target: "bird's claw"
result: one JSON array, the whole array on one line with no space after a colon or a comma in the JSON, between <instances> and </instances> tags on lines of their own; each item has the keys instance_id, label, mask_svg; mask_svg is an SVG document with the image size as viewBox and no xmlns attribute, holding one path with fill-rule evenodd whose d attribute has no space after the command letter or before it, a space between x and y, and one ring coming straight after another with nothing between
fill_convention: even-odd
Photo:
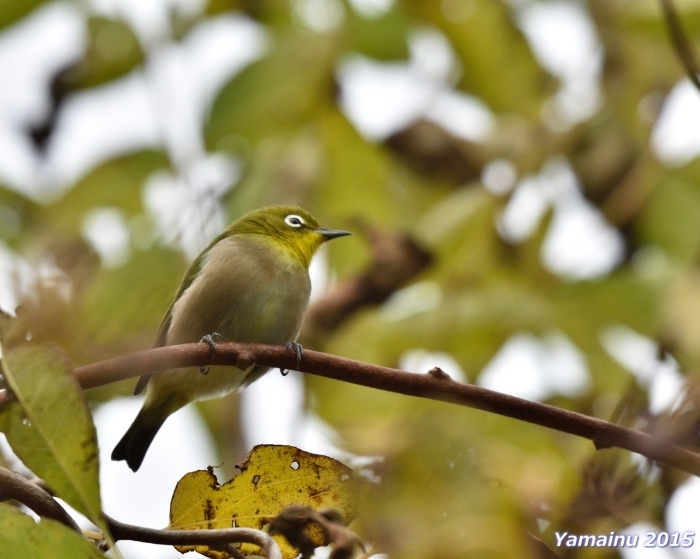
<instances>
[{"instance_id":1,"label":"bird's claw","mask_svg":"<svg viewBox=\"0 0 700 559\"><path fill-rule=\"evenodd\" d=\"M296 357L296 365L298 369L300 367L301 361L303 354L303 348L300 343L294 342L287 342L284 346L288 349L293 349L295 353Z\"/></svg>"},{"instance_id":2,"label":"bird's claw","mask_svg":"<svg viewBox=\"0 0 700 559\"><path fill-rule=\"evenodd\" d=\"M300 343L294 342L287 342L283 345L288 349L294 350L296 357L296 363L297 371L300 367L301 361L303 353L303 348ZM287 370L280 368L280 371L283 376L287 376L288 372Z\"/></svg>"},{"instance_id":3,"label":"bird's claw","mask_svg":"<svg viewBox=\"0 0 700 559\"><path fill-rule=\"evenodd\" d=\"M216 353L216 344L214 340L217 338L222 340L222 336L216 332L210 333L212 334L207 334L200 339L200 343L207 343L212 351L212 355ZM209 365L205 367L201 365L197 367L201 375L209 374L210 369Z\"/></svg>"},{"instance_id":4,"label":"bird's claw","mask_svg":"<svg viewBox=\"0 0 700 559\"><path fill-rule=\"evenodd\" d=\"M214 333L204 335L200 340L200 343L207 343L212 351L212 353L216 353L216 344L214 340L217 339L221 340L222 336L216 332L212 332Z\"/></svg>"}]
</instances>

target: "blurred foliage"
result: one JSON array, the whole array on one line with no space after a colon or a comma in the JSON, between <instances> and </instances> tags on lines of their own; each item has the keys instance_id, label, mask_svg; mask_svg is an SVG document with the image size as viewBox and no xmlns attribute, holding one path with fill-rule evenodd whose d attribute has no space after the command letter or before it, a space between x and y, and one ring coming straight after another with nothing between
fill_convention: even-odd
<instances>
[{"instance_id":1,"label":"blurred foliage","mask_svg":"<svg viewBox=\"0 0 700 559\"><path fill-rule=\"evenodd\" d=\"M127 24L121 21L95 16L87 19L87 45L83 57L70 63L54 75L50 85L50 99L51 105L44 119L31 127L29 133L37 148L43 151L52 134L63 102L69 94L78 90L98 86L123 76L145 60L136 35Z\"/></svg>"},{"instance_id":2,"label":"blurred foliage","mask_svg":"<svg viewBox=\"0 0 700 559\"><path fill-rule=\"evenodd\" d=\"M404 4L414 20L424 25L437 27L448 37L462 66L463 73L457 85L463 89L487 101L492 110L499 112L514 111L528 117L537 117L551 80L537 64L520 30L514 25L510 9L502 2L449 0L438 2L424 2L420 0L405 0Z\"/></svg>"},{"instance_id":3,"label":"blurred foliage","mask_svg":"<svg viewBox=\"0 0 700 559\"><path fill-rule=\"evenodd\" d=\"M19 20L28 14L38 6L42 4L44 0L24 0L20 1L14 0L0 0L0 29L1 29Z\"/></svg>"},{"instance_id":4,"label":"blurred foliage","mask_svg":"<svg viewBox=\"0 0 700 559\"><path fill-rule=\"evenodd\" d=\"M472 383L513 335L528 333L544 340L562 334L581 353L590 382L577 394L552 393L547 403L668 436L697 451L698 414L691 398L681 407L654 414L649 410L649 389L605 348L604 337L611 327L624 326L657 342L660 357L674 358L695 396L700 368L700 159L670 166L658 159L650 145L652 130L670 90L684 75L669 42L656 1L592 0L576 4L588 11L605 58L600 77L600 104L592 116L575 122L551 112L561 83L540 65L517 21L530 4L503 0L398 0L371 14L344 0L318 0L338 16L322 29L309 17L311 0L209 0L202 14L171 14L172 38L146 43L127 22L92 13L82 6L88 38L82 58L61 69L46 87L53 104L46 121L29 133L39 149L50 141L64 101L77 90L107 86L128 72L150 67L156 52L170 41L184 41L199 24L232 14L249 16L265 28L269 41L264 55L228 79L215 96L200 128L205 150L239 162L241 178L221 196L221 210L230 220L255 207L271 203L301 203L326 225L354 230L358 235L327 248L330 284L343 286L371 267L375 258L364 231L389 230L409 237L432 255L432 264L384 303L360 305L320 339L317 349L386 366L399 366L408 351L449 353ZM339 433L339 444L349 453L378 458L360 469L370 480L363 492L357 530L377 550L394 557L544 557L530 544L534 536L555 549L554 531L597 534L619 531L641 520L663 528L665 506L686 477L681 472L640 468L627 452L595 449L589 442L487 413L424 401L314 377L306 377L307 407ZM135 150L101 162L52 201L0 184L0 248L8 252L12 268L7 275L34 343L60 343L75 364L92 362L149 347L161 318L187 265L180 248L199 224L164 225L146 199L153 178L166 171L197 192L204 208L203 188L168 144L156 150ZM406 68L416 32L439 32L451 47L455 64L443 88L480 99L493 113L493 130L483 141L465 140L426 116L408 124L385 140L367 140L340 109L341 86L336 73L349 56L361 55L385 68ZM516 242L503 232L502 217L522 187L497 193L484 187L487 165L495 160L507 161L515 171L515 182L540 175L551 161L567 161L575 174L584 200L624 241L623 259L610 271L584 280L557 274L544 263L543 252L560 210L548 202L532 231ZM2 428L17 452L63 499L92 515L100 507L92 467L89 482L76 481L73 466L51 473L66 449L52 453L41 431L45 415L34 416L30 399L9 406L1 416ZM124 259L116 265L103 260L85 232L86 221L95 211L111 209L122 218L127 239ZM232 463L243 447L234 399L200 404L226 462ZM10 29L40 3L0 0L0 27ZM700 9L688 1L679 14L697 47ZM616 549L556 549L558 556L600 558L618 557ZM90 391L89 402L129 393L133 382ZM84 411L73 388L58 382L54 396ZM0 510L0 545L17 521L17 512ZM63 357L33 368L64 379ZM15 388L13 353L4 353L5 375ZM22 360L44 362L54 349L37 349ZM39 460L23 454L31 440ZM47 533L56 527L44 521L34 528ZM85 448L71 456L88 464ZM20 395L33 388L16 383Z\"/></svg>"},{"instance_id":5,"label":"blurred foliage","mask_svg":"<svg viewBox=\"0 0 700 559\"><path fill-rule=\"evenodd\" d=\"M81 88L92 87L120 77L125 74L143 61L143 54L136 35L125 22L101 17L90 17L87 22L88 28L88 44L84 57L78 62L64 71L61 77L67 85L73 88Z\"/></svg>"},{"instance_id":6,"label":"blurred foliage","mask_svg":"<svg viewBox=\"0 0 700 559\"><path fill-rule=\"evenodd\" d=\"M119 157L104 163L91 171L77 182L68 192L55 202L47 206L45 213L41 217L41 223L55 230L74 235L79 234L83 223L75 218L76 214L83 216L93 209L107 206L119 209L128 217L133 217L142 213L142 186L147 177L159 169L169 169L168 157L161 152L143 151Z\"/></svg>"}]
</instances>

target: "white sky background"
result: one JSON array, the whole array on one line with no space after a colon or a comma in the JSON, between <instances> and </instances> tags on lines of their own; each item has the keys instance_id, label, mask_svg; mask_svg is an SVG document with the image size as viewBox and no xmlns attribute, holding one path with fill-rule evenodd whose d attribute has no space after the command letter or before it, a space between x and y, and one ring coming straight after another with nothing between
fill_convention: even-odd
<instances>
[{"instance_id":1,"label":"white sky background","mask_svg":"<svg viewBox=\"0 0 700 559\"><path fill-rule=\"evenodd\" d=\"M237 162L204 152L200 122L218 90L233 73L263 54L269 39L261 26L243 17L221 16L202 23L179 43L171 41L167 7L196 13L202 3L185 0L92 0L89 4L99 13L121 16L132 25L150 54L144 67L115 82L74 95L64 106L45 161L38 158L23 129L42 118L48 109L48 81L52 73L81 54L86 40L83 17L75 4L57 2L46 5L0 35L0 181L31 196L60 191L102 160L141 147L165 147L177 163L179 176L153 175L144 187L144 200L155 220L166 231L204 187L221 197L238 178ZM447 40L434 29L416 29L409 38L410 56L407 62L381 63L352 54L338 68L342 111L368 141L380 141L421 116L430 119L457 135L475 141L488 137L494 127L494 117L482 101L454 89L455 56ZM514 192L497 226L504 238L517 243L531 235L550 206L555 215L542 248L542 261L553 272L569 280L603 277L619 263L623 249L621 237L582 196L578 182L566 159L550 160L536 176L519 176L507 161L495 162L484 171L484 183L495 194ZM94 414L100 438L104 510L122 520L162 528L167 522L167 506L176 480L186 471L218 463L214 448L193 406L169 418L136 476L123 463L113 464L107 456L135 414L141 401L123 398L101 406ZM599 104L599 79L603 57L602 47L583 5L576 1L523 2L517 19L541 64L560 79L562 86L543 110L543 122L559 131L593 115ZM584 390L589 379L585 357L560 333L553 331L541 340L524 331L509 338L478 381L484 386L537 400ZM281 376L274 371L245 391L241 407L248 445L264 442L285 443L343 458L332 429L304 411L302 383L298 375ZM680 392L680 375L674 362L658 362L655 343L619 325L601 334L601 342L611 355L651 388L651 406L657 411L673 405ZM676 166L700 155L700 95L685 79L670 94L652 135L651 147L660 159ZM117 266L128 257L128 231L118 212L106 207L91 214L84 223L84 234L101 254L106 265ZM675 494L668 511L668 529L681 531L700 527L695 505L700 497L700 484L690 482ZM332 28L343 16L334 0L298 0L295 5L299 20L318 30ZM384 310L388 318L427 309L440 295L428 284L395 295ZM464 374L451 356L415 349L402 357L402 367L420 373L438 364L458 379ZM192 257L223 225L223 214L214 206L197 234L184 239L182 248ZM10 272L17 264L17 256L0 244L0 307L14 307ZM122 546L126 559L181 557L171 548L130 544ZM391 6L391 0L356 0L352 3L366 13L377 14ZM312 266L315 290L326 284L323 255ZM623 553L626 559L673 557L636 550ZM674 557L700 557L699 545ZM427 297L422 307L414 300L419 292Z\"/></svg>"}]
</instances>

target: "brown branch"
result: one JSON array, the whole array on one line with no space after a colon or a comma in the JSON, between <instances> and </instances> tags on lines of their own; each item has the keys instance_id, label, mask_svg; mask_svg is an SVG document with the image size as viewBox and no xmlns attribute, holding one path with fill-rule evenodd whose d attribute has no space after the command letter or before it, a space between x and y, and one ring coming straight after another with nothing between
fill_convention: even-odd
<instances>
[{"instance_id":1,"label":"brown branch","mask_svg":"<svg viewBox=\"0 0 700 559\"><path fill-rule=\"evenodd\" d=\"M416 374L356 361L309 350L305 350L299 367L303 372L382 390L461 405L517 419L592 440L597 449L617 447L641 454L651 459L700 476L700 456L659 437L570 411L500 393L476 386L457 382L434 371L429 374ZM197 343L152 349L77 368L74 375L83 388L90 388L149 373L182 367L205 365L234 365L244 370L252 364L274 368L297 369L296 352L281 346L254 344L228 343L217 344L214 355L207 344Z\"/></svg>"},{"instance_id":2,"label":"brown branch","mask_svg":"<svg viewBox=\"0 0 700 559\"><path fill-rule=\"evenodd\" d=\"M484 165L494 156L483 144L458 138L440 126L424 119L420 119L409 126L388 137L385 144L414 169L432 179L436 177L444 177L457 186L479 179Z\"/></svg>"},{"instance_id":3,"label":"brown branch","mask_svg":"<svg viewBox=\"0 0 700 559\"><path fill-rule=\"evenodd\" d=\"M81 531L75 521L67 512L46 490L36 483L13 471L0 467L0 501L14 500L23 504L41 517L50 518L59 522L80 533Z\"/></svg>"},{"instance_id":4,"label":"brown branch","mask_svg":"<svg viewBox=\"0 0 700 559\"><path fill-rule=\"evenodd\" d=\"M214 549L226 549L231 543L248 543L259 546L268 559L282 559L282 555L276 542L267 534L260 530L249 528L208 529L194 530L161 530L141 527L122 523L105 515L108 527L115 541L124 540L130 540L154 544L180 546L191 545L205 545Z\"/></svg>"},{"instance_id":5,"label":"brown branch","mask_svg":"<svg viewBox=\"0 0 700 559\"><path fill-rule=\"evenodd\" d=\"M244 528L189 530L158 530L125 524L104 515L114 540L130 540L163 545L204 545L216 549L225 549L234 556L238 551L229 546L234 543L249 543L260 547L268 559L282 559L282 555L275 541L266 533L256 529ZM75 521L40 483L34 482L13 471L0 467L0 501L15 500L25 505L39 516L54 519L80 533L82 532Z\"/></svg>"},{"instance_id":6,"label":"brown branch","mask_svg":"<svg viewBox=\"0 0 700 559\"><path fill-rule=\"evenodd\" d=\"M685 70L688 77L698 90L700 90L700 80L699 76L700 70L695 53L684 31L679 18L673 5L672 0L660 0L666 19L671 39L676 50L678 56Z\"/></svg>"}]
</instances>

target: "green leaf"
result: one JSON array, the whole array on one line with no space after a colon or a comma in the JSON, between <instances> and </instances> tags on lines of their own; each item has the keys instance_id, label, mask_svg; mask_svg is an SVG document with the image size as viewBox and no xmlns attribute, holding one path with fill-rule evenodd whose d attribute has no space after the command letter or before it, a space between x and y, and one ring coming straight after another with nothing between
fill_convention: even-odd
<instances>
[{"instance_id":1,"label":"green leaf","mask_svg":"<svg viewBox=\"0 0 700 559\"><path fill-rule=\"evenodd\" d=\"M89 37L87 49L84 58L70 68L63 77L69 88L84 88L96 86L124 75L143 61L143 55L138 40L134 32L125 22L102 17L94 16L87 20Z\"/></svg>"},{"instance_id":2,"label":"green leaf","mask_svg":"<svg viewBox=\"0 0 700 559\"><path fill-rule=\"evenodd\" d=\"M353 9L348 10L346 24L348 35L348 50L355 51L377 60L387 60L406 59L408 55L408 47L406 39L406 34L408 26L408 20L402 8L398 7L377 18L367 18L359 16Z\"/></svg>"},{"instance_id":3,"label":"green leaf","mask_svg":"<svg viewBox=\"0 0 700 559\"><path fill-rule=\"evenodd\" d=\"M600 337L605 328L616 325L623 324L642 335L653 336L658 332L659 325L660 295L658 288L629 270L620 270L604 280L559 284L549 295L557 326L585 354L593 385L593 390L599 393L620 393L628 389L629 373L618 365L603 348Z\"/></svg>"},{"instance_id":4,"label":"green leaf","mask_svg":"<svg viewBox=\"0 0 700 559\"><path fill-rule=\"evenodd\" d=\"M392 161L388 152L380 146L366 142L337 109L331 109L322 113L317 121L325 148L326 172L324 178L324 187L317 195L315 202L322 212L331 215L359 215L370 217L386 226L396 224L396 213L394 205L394 196L389 181Z\"/></svg>"},{"instance_id":5,"label":"green leaf","mask_svg":"<svg viewBox=\"0 0 700 559\"><path fill-rule=\"evenodd\" d=\"M74 187L57 202L47 207L45 211L44 220L65 232L79 232L82 224L82 217L93 208L108 206L119 208L129 216L133 216L142 212L142 186L147 177L156 170L169 168L168 158L164 153L152 150L144 150L112 159L98 166L77 182Z\"/></svg>"},{"instance_id":6,"label":"green leaf","mask_svg":"<svg viewBox=\"0 0 700 559\"><path fill-rule=\"evenodd\" d=\"M4 504L0 504L0 557L8 558L12 557L24 559L104 559L105 555L89 542L78 534L56 521L43 518L38 524L31 518L15 509Z\"/></svg>"},{"instance_id":7,"label":"green leaf","mask_svg":"<svg viewBox=\"0 0 700 559\"><path fill-rule=\"evenodd\" d=\"M668 28L662 7L658 1L650 0L645 0L640 2L627 3L621 3L618 8L620 12L619 25L622 30L627 31L631 30L657 40L668 42ZM700 32L700 10L695 1L685 2L676 0L673 4L685 32L691 40Z\"/></svg>"},{"instance_id":8,"label":"green leaf","mask_svg":"<svg viewBox=\"0 0 700 559\"><path fill-rule=\"evenodd\" d=\"M5 377L17 399L2 415L3 429L14 451L31 470L45 481L57 495L96 524L102 527L99 481L99 466L96 433L88 407L76 382L71 376L72 366L67 356L61 348L55 345L24 344L16 347L3 346L3 370Z\"/></svg>"},{"instance_id":9,"label":"green leaf","mask_svg":"<svg viewBox=\"0 0 700 559\"><path fill-rule=\"evenodd\" d=\"M673 258L690 264L695 262L700 251L700 229L697 225L700 221L700 191L693 181L678 175L674 176L667 175L660 180L644 209L638 223L637 230L642 242L658 246L664 249Z\"/></svg>"},{"instance_id":10,"label":"green leaf","mask_svg":"<svg viewBox=\"0 0 700 559\"><path fill-rule=\"evenodd\" d=\"M38 6L44 3L42 0L0 0L0 29L1 29L9 25L26 16Z\"/></svg>"},{"instance_id":11,"label":"green leaf","mask_svg":"<svg viewBox=\"0 0 700 559\"><path fill-rule=\"evenodd\" d=\"M317 35L304 36L288 33L277 37L271 52L264 58L246 68L224 87L215 102L205 131L208 148L218 150L227 150L232 139L237 143L237 136L242 135L253 144L266 137L284 136L294 132L322 103L331 101L334 89L335 60L340 42L333 37Z\"/></svg>"},{"instance_id":12,"label":"green leaf","mask_svg":"<svg viewBox=\"0 0 700 559\"><path fill-rule=\"evenodd\" d=\"M250 153L242 178L228 196L226 205L228 217L235 219L256 208L275 203L274 193L287 186L284 179L288 176L284 171L284 166L288 162L290 143L278 138L271 138L257 143ZM237 151L237 146L230 145L226 148L233 153Z\"/></svg>"},{"instance_id":13,"label":"green leaf","mask_svg":"<svg viewBox=\"0 0 700 559\"><path fill-rule=\"evenodd\" d=\"M161 319L171 302L186 267L180 254L168 249L155 247L147 251L135 251L127 263L116 269L100 269L84 293L80 309L76 311L82 317L74 327L78 340L84 345L93 345L82 351L77 347L75 352L88 362L107 356L91 353L101 347L113 355L125 352L129 348L135 350L149 347L155 338L155 334ZM78 361L71 349L71 355Z\"/></svg>"},{"instance_id":14,"label":"green leaf","mask_svg":"<svg viewBox=\"0 0 700 559\"><path fill-rule=\"evenodd\" d=\"M21 194L0 184L0 240L11 243L19 239L36 212L37 205Z\"/></svg>"},{"instance_id":15,"label":"green leaf","mask_svg":"<svg viewBox=\"0 0 700 559\"><path fill-rule=\"evenodd\" d=\"M541 105L554 82L536 62L527 42L521 32L514 23L512 15L503 2L495 0L475 0L471 1L449 0L438 2L426 2L418 0L407 0L405 4L408 12L424 25L430 23L438 27L450 40L462 64L462 75L458 85L462 89L480 97L496 112L508 112L515 111L530 117L537 117Z\"/></svg>"}]
</instances>

